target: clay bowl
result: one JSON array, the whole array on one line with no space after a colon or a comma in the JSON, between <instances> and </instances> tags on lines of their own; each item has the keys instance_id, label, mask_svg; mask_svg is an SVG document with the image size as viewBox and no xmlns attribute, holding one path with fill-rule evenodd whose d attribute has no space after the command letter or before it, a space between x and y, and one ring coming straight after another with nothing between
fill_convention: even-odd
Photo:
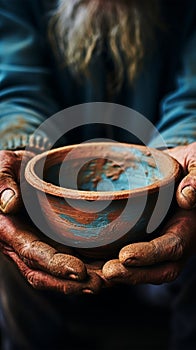
<instances>
[{"instance_id":1,"label":"clay bowl","mask_svg":"<svg viewBox=\"0 0 196 350\"><path fill-rule=\"evenodd\" d=\"M51 229L50 237L66 245L74 247L83 255L98 258L105 258L115 255L120 248L126 244L147 239L148 233L156 229L163 219L172 203L175 186L180 177L180 166L174 159L161 151L143 146L111 142L96 142L73 145L51 150L36 156L28 163L25 172L26 180L35 190L43 216Z\"/></svg>"}]
</instances>

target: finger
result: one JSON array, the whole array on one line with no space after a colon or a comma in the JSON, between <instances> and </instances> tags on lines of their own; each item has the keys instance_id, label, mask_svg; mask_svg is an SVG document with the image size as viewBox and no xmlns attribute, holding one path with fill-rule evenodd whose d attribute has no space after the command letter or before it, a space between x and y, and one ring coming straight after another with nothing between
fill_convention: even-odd
<instances>
[{"instance_id":1,"label":"finger","mask_svg":"<svg viewBox=\"0 0 196 350\"><path fill-rule=\"evenodd\" d=\"M15 252L8 251L7 254L15 263L18 267L20 271L25 278L35 289L44 290L52 290L61 292L65 294L92 294L96 293L100 290L102 283L101 279L98 275L94 274L89 275L87 279L83 282L79 282L67 280L63 280L53 276L49 275L46 273L41 271L37 271L33 270L26 265L18 256Z\"/></svg>"},{"instance_id":2,"label":"finger","mask_svg":"<svg viewBox=\"0 0 196 350\"><path fill-rule=\"evenodd\" d=\"M88 273L95 273L95 271L97 275L100 276L100 277L102 281L102 288L111 287L113 286L113 282L110 281L106 279L104 275L103 276L102 268L105 262L106 261L94 261L89 264L85 264L87 268Z\"/></svg>"},{"instance_id":3,"label":"finger","mask_svg":"<svg viewBox=\"0 0 196 350\"><path fill-rule=\"evenodd\" d=\"M82 261L74 256L67 254L58 253L55 249L43 242L37 240L32 242L30 246L24 248L20 251L20 255L27 264L31 267L35 268L39 268L50 273L55 276L63 278L66 278L78 280L83 280L86 276L86 269Z\"/></svg>"},{"instance_id":4,"label":"finger","mask_svg":"<svg viewBox=\"0 0 196 350\"><path fill-rule=\"evenodd\" d=\"M172 233L168 233L164 235L149 242L143 242L131 244L122 248L119 254L119 259L121 263L127 266L144 266L151 265L165 261L169 260L169 261L181 259L183 252L183 242L179 237Z\"/></svg>"},{"instance_id":5,"label":"finger","mask_svg":"<svg viewBox=\"0 0 196 350\"><path fill-rule=\"evenodd\" d=\"M18 185L16 182L16 175L15 170L20 166L19 163L19 159L14 153L14 152L5 151L1 151L0 154L0 210L5 213L8 213L16 211L20 206L21 204L20 193Z\"/></svg>"},{"instance_id":6,"label":"finger","mask_svg":"<svg viewBox=\"0 0 196 350\"><path fill-rule=\"evenodd\" d=\"M181 208L187 209L191 209L195 207L196 205L196 161L194 166L192 163L192 167L193 168L189 167L189 171L188 175L183 178L178 187L176 195L177 200L178 204Z\"/></svg>"},{"instance_id":7,"label":"finger","mask_svg":"<svg viewBox=\"0 0 196 350\"><path fill-rule=\"evenodd\" d=\"M19 184L18 186L19 180L20 168L22 156L22 153L25 157L25 162L33 155L29 152L19 151L14 152L10 151L0 151L0 210L4 213L13 213L19 210L22 203L20 193Z\"/></svg>"},{"instance_id":8,"label":"finger","mask_svg":"<svg viewBox=\"0 0 196 350\"><path fill-rule=\"evenodd\" d=\"M119 254L119 259L121 263L127 266L144 266L156 264L165 261L176 261L182 258L190 252L195 245L195 241L196 237L195 232L196 228L195 219L195 210L189 211L180 210L169 222L163 231L161 236L152 240L148 242L141 242L128 245L122 248Z\"/></svg>"},{"instance_id":9,"label":"finger","mask_svg":"<svg viewBox=\"0 0 196 350\"><path fill-rule=\"evenodd\" d=\"M196 142L195 142L186 146L182 146L176 147L167 151L170 155L176 159L181 165L184 171L184 172L187 176L184 177L180 183L176 195L177 201L180 207L185 209L189 209L193 208L196 204Z\"/></svg>"},{"instance_id":10,"label":"finger","mask_svg":"<svg viewBox=\"0 0 196 350\"><path fill-rule=\"evenodd\" d=\"M103 274L105 278L114 282L133 285L145 283L158 284L170 282L176 279L180 273L183 267L183 263L175 262L170 263L170 262L157 266L139 267L127 267L120 263L119 260L111 260L106 263L103 267Z\"/></svg>"},{"instance_id":11,"label":"finger","mask_svg":"<svg viewBox=\"0 0 196 350\"><path fill-rule=\"evenodd\" d=\"M40 241L37 235L28 229L28 227L24 227L18 219L14 217L1 215L0 226L0 236L2 241L13 248L14 251L27 263L29 267L38 268L51 274L62 278L66 278L78 280L82 280L86 278L86 268L81 260L69 254L65 254L59 253L56 249L44 242Z\"/></svg>"}]
</instances>

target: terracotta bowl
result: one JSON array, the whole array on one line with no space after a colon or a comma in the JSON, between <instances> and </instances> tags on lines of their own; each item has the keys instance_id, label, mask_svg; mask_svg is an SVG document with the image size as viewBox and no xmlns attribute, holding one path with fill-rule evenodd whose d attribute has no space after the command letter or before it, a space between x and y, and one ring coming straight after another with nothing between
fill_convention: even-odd
<instances>
[{"instance_id":1,"label":"terracotta bowl","mask_svg":"<svg viewBox=\"0 0 196 350\"><path fill-rule=\"evenodd\" d=\"M97 142L73 145L51 150L36 156L28 163L25 172L26 180L35 190L38 197L41 210L45 219L51 230L50 236L61 243L77 248L80 253L89 257L102 258L115 255L124 244L147 239L149 233L155 230L164 218L173 200L174 188L180 177L180 165L172 158L163 152L148 147L121 143Z\"/></svg>"}]
</instances>

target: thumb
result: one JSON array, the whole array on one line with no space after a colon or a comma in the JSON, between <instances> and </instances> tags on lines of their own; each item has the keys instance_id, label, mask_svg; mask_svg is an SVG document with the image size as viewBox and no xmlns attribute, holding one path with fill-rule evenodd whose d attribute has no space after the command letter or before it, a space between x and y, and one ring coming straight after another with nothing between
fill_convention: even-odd
<instances>
[{"instance_id":1,"label":"thumb","mask_svg":"<svg viewBox=\"0 0 196 350\"><path fill-rule=\"evenodd\" d=\"M177 195L177 201L180 207L184 208L185 209L192 209L196 204L196 142L191 144L190 144L187 149L188 150L187 155L184 160L184 169L187 173L187 174L181 181L178 187L176 197Z\"/></svg>"},{"instance_id":2,"label":"thumb","mask_svg":"<svg viewBox=\"0 0 196 350\"><path fill-rule=\"evenodd\" d=\"M177 189L176 196L177 201L179 206L184 209L192 209L196 204L196 141L188 145L175 147L173 149L167 150L167 154L168 153L180 163L186 175L181 181Z\"/></svg>"},{"instance_id":3,"label":"thumb","mask_svg":"<svg viewBox=\"0 0 196 350\"><path fill-rule=\"evenodd\" d=\"M178 187L176 195L177 200L178 204L181 208L187 209L191 209L195 207L196 203L196 164L195 162L195 166L190 169L188 175L183 178Z\"/></svg>"},{"instance_id":4,"label":"thumb","mask_svg":"<svg viewBox=\"0 0 196 350\"><path fill-rule=\"evenodd\" d=\"M4 214L16 212L21 206L21 200L19 184L18 182L21 162L22 157L21 152L5 151L0 151L0 209Z\"/></svg>"}]
</instances>

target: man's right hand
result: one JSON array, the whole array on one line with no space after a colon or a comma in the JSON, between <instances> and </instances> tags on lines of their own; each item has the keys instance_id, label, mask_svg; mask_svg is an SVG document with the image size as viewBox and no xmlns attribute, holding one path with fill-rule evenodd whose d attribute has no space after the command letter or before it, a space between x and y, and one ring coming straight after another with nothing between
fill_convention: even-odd
<instances>
[{"instance_id":1,"label":"man's right hand","mask_svg":"<svg viewBox=\"0 0 196 350\"><path fill-rule=\"evenodd\" d=\"M19 185L21 161L25 164L33 155L32 153L23 151L0 151L0 208L2 213L0 215L0 247L4 254L8 255L15 263L23 275L34 288L41 289L47 289L60 291L66 294L75 293L95 293L101 288L103 281L98 272L100 268L96 266L96 262L92 267L88 264L88 269L85 265L78 257L74 256L74 251L70 248L57 244L43 235L43 234L27 223L28 217L24 224L24 215L22 216L20 210L22 206Z\"/></svg>"}]
</instances>

